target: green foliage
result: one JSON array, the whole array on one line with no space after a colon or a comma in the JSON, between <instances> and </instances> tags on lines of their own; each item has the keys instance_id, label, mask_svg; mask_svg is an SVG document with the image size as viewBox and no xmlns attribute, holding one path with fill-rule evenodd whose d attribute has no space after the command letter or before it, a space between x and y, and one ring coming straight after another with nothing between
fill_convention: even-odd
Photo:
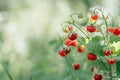
<instances>
[{"instance_id":1,"label":"green foliage","mask_svg":"<svg viewBox=\"0 0 120 80\"><path fill-rule=\"evenodd\" d=\"M87 10L92 6L97 5L95 4L97 1L99 6L101 4L103 0L102 1L96 0L91 1L89 0L0 0L0 52L0 59L1 63L3 61L2 65L0 65L0 80L12 80L12 76L15 80L73 80L71 74L68 69L68 67L70 67L74 75L78 74L77 77L81 80L91 80L92 72L90 72L86 66L86 58L85 54L87 51L83 53L77 53L76 49L75 47L73 51L74 53L69 55L73 58L73 60L79 61L81 65L81 69L77 71L74 71L71 64L70 63L66 64L64 64L66 60L66 59L59 57L57 53L57 50L62 48L61 47L66 39L60 39L60 42L52 36L55 35L54 31L55 29L56 33L59 27L57 27L65 15L69 15L70 13L74 11L79 12L77 11L81 10L86 13ZM92 44L90 43L87 44L89 48L93 53L95 49L95 54L100 55L102 56L103 54L101 42L101 38L100 37L96 37L91 39ZM27 51L24 54L24 51L21 53L17 52L17 49L21 49L21 46L15 46L19 44L17 42L16 44L18 38L23 38L23 43L25 39L25 47L26 45L28 50L24 50ZM88 20L85 16L88 16L86 15L80 14L80 15L76 17L79 17L78 25L83 25L78 27L85 27ZM120 37L118 37L111 35L110 38L112 43L120 40ZM82 44L86 44L87 40L84 38L79 37L80 42L80 46ZM118 61L117 64L117 72L120 77L120 71L119 67L120 65ZM103 63L99 61L98 61L93 65L100 63L101 68L104 68ZM120 48L119 50L115 52L115 56L120 54ZM34 36L34 34L40 35L38 37ZM46 28L47 30L42 29L46 26L48 26ZM39 34L39 32L43 33L45 34ZM42 8L40 8L40 5L42 5ZM66 8L63 11L62 8ZM33 20L37 20L39 22L37 22ZM5 61L4 58L8 58ZM19 59L21 56L22 60ZM31 37L29 39L29 36L33 36ZM61 4L61 2L63 3L65 4ZM5 22L1 22L4 21L5 19ZM15 19L12 18L15 17ZM40 39L37 38L39 37ZM99 43L96 42L98 41ZM98 49L99 51L96 50Z\"/></svg>"},{"instance_id":2,"label":"green foliage","mask_svg":"<svg viewBox=\"0 0 120 80\"><path fill-rule=\"evenodd\" d=\"M116 70L117 68L116 72L117 70L117 76L120 77L120 60L116 62Z\"/></svg>"},{"instance_id":3,"label":"green foliage","mask_svg":"<svg viewBox=\"0 0 120 80\"><path fill-rule=\"evenodd\" d=\"M58 50L59 49L60 49L63 44L65 40L66 39L58 39L60 40L56 39L52 39L54 40L49 41L49 44L54 51L57 52Z\"/></svg>"},{"instance_id":4,"label":"green foliage","mask_svg":"<svg viewBox=\"0 0 120 80\"><path fill-rule=\"evenodd\" d=\"M120 41L120 37L118 36L116 36L112 34L111 36L110 34L110 41L111 43L115 42Z\"/></svg>"},{"instance_id":5,"label":"green foliage","mask_svg":"<svg viewBox=\"0 0 120 80\"><path fill-rule=\"evenodd\" d=\"M120 49L114 53L116 56L119 56L120 54Z\"/></svg>"},{"instance_id":6,"label":"green foliage","mask_svg":"<svg viewBox=\"0 0 120 80\"><path fill-rule=\"evenodd\" d=\"M14 80L13 79L6 66L3 62L2 65L4 69L10 80Z\"/></svg>"},{"instance_id":7,"label":"green foliage","mask_svg":"<svg viewBox=\"0 0 120 80\"><path fill-rule=\"evenodd\" d=\"M97 38L93 38L93 40L91 40L87 43L86 47L87 46L88 51L94 53L98 55L103 56L103 46L101 42L99 37L95 37Z\"/></svg>"}]
</instances>

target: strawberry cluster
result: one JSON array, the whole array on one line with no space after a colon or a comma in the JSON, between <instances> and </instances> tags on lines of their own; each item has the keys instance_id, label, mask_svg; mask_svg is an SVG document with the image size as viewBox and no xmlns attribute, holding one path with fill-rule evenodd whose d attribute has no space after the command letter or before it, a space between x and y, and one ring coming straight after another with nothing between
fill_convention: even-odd
<instances>
[{"instance_id":1,"label":"strawberry cluster","mask_svg":"<svg viewBox=\"0 0 120 80\"><path fill-rule=\"evenodd\" d=\"M113 53L113 51L111 50L104 50L104 55L108 57L109 57L106 61L107 63L111 65L116 63L116 58L111 58Z\"/></svg>"},{"instance_id":2,"label":"strawberry cluster","mask_svg":"<svg viewBox=\"0 0 120 80\"><path fill-rule=\"evenodd\" d=\"M73 47L78 49L75 50L79 53L83 53L85 51L86 47L86 46L82 44L83 45L79 45L79 43L77 39L78 38L78 34L74 32L74 31L73 27L69 26L65 28L62 30L66 33L68 33L67 36L67 37L63 43L63 48L58 51L58 54L62 57L66 57L71 51ZM72 65L74 70L79 70L80 66L80 64L78 63L71 63L74 65Z\"/></svg>"},{"instance_id":3,"label":"strawberry cluster","mask_svg":"<svg viewBox=\"0 0 120 80\"><path fill-rule=\"evenodd\" d=\"M105 16L101 10L99 10L102 14L102 18L100 18L99 14L94 12L89 18L87 22L86 22L87 24L82 27L80 25L80 27L76 25L75 21L73 20L71 20L73 21L66 23L71 25L73 26L68 26L64 28L63 27L63 32L67 34L67 38L66 36L65 38L62 44L63 44L62 49L59 50L58 53L60 56L65 58L70 55L69 54L69 53L72 54L71 52L73 49L74 48L79 53L85 53L86 58L88 61L89 62L93 64L95 62L99 63L97 62L101 61L103 63L108 63L104 65L111 65L116 64L116 60L117 61L114 55L114 53L115 51L111 49L110 41L109 36L111 35L118 36L119 38L120 32L120 27L108 27L109 25L107 23L107 17L109 16L105 17ZM87 44L91 42L90 41L94 42L94 38L95 40L96 41L105 43L100 47L102 49L100 50L101 49L97 49L101 51L94 50L96 49L92 49L95 51L89 50L90 47L88 47L89 45ZM94 73L93 79L94 77L94 80L102 80L103 78L102 74L100 74L99 69ZM99 19L99 18L104 20L105 26L106 26L105 28L100 25L99 26L96 24ZM71 63L74 70L79 70L80 66L80 64L78 63ZM98 33L99 40L96 38L89 36L93 34L93 35L95 34ZM85 41L86 39L86 42L81 44L81 41L79 39L82 37ZM81 34L82 32L84 36L79 35L79 34L76 29L80 30ZM94 72L94 67L96 67L96 65L93 65L91 69L92 72ZM98 46L94 46L94 43L93 45L92 43L93 46L90 46L95 48ZM104 57L105 59L103 60L102 58ZM74 18L71 15L72 19ZM77 15L80 16L80 14ZM105 34L103 33L104 31L105 33ZM107 48L107 49L104 48L108 47ZM103 28L105 29L102 29Z\"/></svg>"},{"instance_id":4,"label":"strawberry cluster","mask_svg":"<svg viewBox=\"0 0 120 80\"><path fill-rule=\"evenodd\" d=\"M97 14L95 14L91 16L89 20L90 24L86 26L86 30L91 33L95 32L99 31L98 30L94 24L99 18L99 15Z\"/></svg>"}]
</instances>

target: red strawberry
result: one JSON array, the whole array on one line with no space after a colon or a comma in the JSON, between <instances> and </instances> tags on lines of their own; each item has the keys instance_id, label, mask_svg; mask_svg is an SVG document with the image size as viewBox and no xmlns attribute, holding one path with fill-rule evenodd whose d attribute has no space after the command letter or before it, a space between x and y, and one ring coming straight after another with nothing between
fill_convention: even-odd
<instances>
[{"instance_id":1,"label":"red strawberry","mask_svg":"<svg viewBox=\"0 0 120 80\"><path fill-rule=\"evenodd\" d=\"M74 64L73 66L74 70L79 70L80 66L80 64Z\"/></svg>"},{"instance_id":2,"label":"red strawberry","mask_svg":"<svg viewBox=\"0 0 120 80\"><path fill-rule=\"evenodd\" d=\"M70 53L71 49L63 49L63 50L65 53L66 54Z\"/></svg>"},{"instance_id":3,"label":"red strawberry","mask_svg":"<svg viewBox=\"0 0 120 80\"><path fill-rule=\"evenodd\" d=\"M115 30L115 28L109 27L108 28L108 32L109 32L113 33Z\"/></svg>"},{"instance_id":4,"label":"red strawberry","mask_svg":"<svg viewBox=\"0 0 120 80\"><path fill-rule=\"evenodd\" d=\"M106 56L108 56L114 53L113 52L112 50L104 50L104 55Z\"/></svg>"},{"instance_id":5,"label":"red strawberry","mask_svg":"<svg viewBox=\"0 0 120 80\"><path fill-rule=\"evenodd\" d=\"M94 54L89 52L87 55L87 58L92 61L95 61L97 58L98 57Z\"/></svg>"},{"instance_id":6,"label":"red strawberry","mask_svg":"<svg viewBox=\"0 0 120 80\"><path fill-rule=\"evenodd\" d=\"M95 74L94 76L94 80L102 80L102 75L100 74Z\"/></svg>"},{"instance_id":7,"label":"red strawberry","mask_svg":"<svg viewBox=\"0 0 120 80\"><path fill-rule=\"evenodd\" d=\"M75 40L78 36L78 34L76 33L74 33L68 37L70 40Z\"/></svg>"},{"instance_id":8,"label":"red strawberry","mask_svg":"<svg viewBox=\"0 0 120 80\"><path fill-rule=\"evenodd\" d=\"M107 63L112 65L113 64L117 63L116 62L116 58L112 58L114 59L107 59Z\"/></svg>"},{"instance_id":9,"label":"red strawberry","mask_svg":"<svg viewBox=\"0 0 120 80\"><path fill-rule=\"evenodd\" d=\"M86 47L85 45L82 45L78 47L78 52L80 52L80 53L84 51L85 51Z\"/></svg>"},{"instance_id":10,"label":"red strawberry","mask_svg":"<svg viewBox=\"0 0 120 80\"><path fill-rule=\"evenodd\" d=\"M87 26L87 31L91 33L95 32L96 31L96 27L94 26Z\"/></svg>"},{"instance_id":11,"label":"red strawberry","mask_svg":"<svg viewBox=\"0 0 120 80\"><path fill-rule=\"evenodd\" d=\"M64 44L67 46L69 46L71 44L71 40L68 38L67 38Z\"/></svg>"},{"instance_id":12,"label":"red strawberry","mask_svg":"<svg viewBox=\"0 0 120 80\"><path fill-rule=\"evenodd\" d=\"M96 14L91 16L92 20L97 20L99 16L97 15L99 14Z\"/></svg>"},{"instance_id":13,"label":"red strawberry","mask_svg":"<svg viewBox=\"0 0 120 80\"><path fill-rule=\"evenodd\" d=\"M58 53L60 56L65 57L66 55L64 51L63 50L59 50Z\"/></svg>"},{"instance_id":14,"label":"red strawberry","mask_svg":"<svg viewBox=\"0 0 120 80\"><path fill-rule=\"evenodd\" d=\"M79 48L78 46L78 52L82 53L83 51L80 46Z\"/></svg>"},{"instance_id":15,"label":"red strawberry","mask_svg":"<svg viewBox=\"0 0 120 80\"><path fill-rule=\"evenodd\" d=\"M78 41L76 40L75 40L71 42L70 46L76 47L78 45Z\"/></svg>"},{"instance_id":16,"label":"red strawberry","mask_svg":"<svg viewBox=\"0 0 120 80\"><path fill-rule=\"evenodd\" d=\"M118 27L114 30L113 34L117 36L120 35L120 27Z\"/></svg>"}]
</instances>

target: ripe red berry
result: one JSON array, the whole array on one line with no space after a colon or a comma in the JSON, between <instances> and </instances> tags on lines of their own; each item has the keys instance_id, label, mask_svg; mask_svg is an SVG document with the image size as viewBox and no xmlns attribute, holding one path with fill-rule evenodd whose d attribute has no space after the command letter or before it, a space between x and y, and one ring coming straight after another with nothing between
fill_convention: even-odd
<instances>
[{"instance_id":1,"label":"ripe red berry","mask_svg":"<svg viewBox=\"0 0 120 80\"><path fill-rule=\"evenodd\" d=\"M96 27L94 26L87 26L87 28L86 28L88 32L92 33L96 31Z\"/></svg>"},{"instance_id":2,"label":"ripe red berry","mask_svg":"<svg viewBox=\"0 0 120 80\"><path fill-rule=\"evenodd\" d=\"M64 54L66 54L70 53L71 49L66 49L68 48L62 50L66 53Z\"/></svg>"},{"instance_id":3,"label":"ripe red berry","mask_svg":"<svg viewBox=\"0 0 120 80\"><path fill-rule=\"evenodd\" d=\"M117 63L116 62L116 58L112 58L114 59L107 59L107 63L112 65L113 64Z\"/></svg>"},{"instance_id":4,"label":"ripe red berry","mask_svg":"<svg viewBox=\"0 0 120 80\"><path fill-rule=\"evenodd\" d=\"M70 46L76 47L78 45L78 41L76 40L75 40L71 42Z\"/></svg>"},{"instance_id":5,"label":"ripe red berry","mask_svg":"<svg viewBox=\"0 0 120 80\"><path fill-rule=\"evenodd\" d=\"M65 57L66 55L64 51L63 50L59 50L58 53L61 57Z\"/></svg>"},{"instance_id":6,"label":"ripe red berry","mask_svg":"<svg viewBox=\"0 0 120 80\"><path fill-rule=\"evenodd\" d=\"M75 40L78 36L78 34L76 33L74 33L68 37L70 40Z\"/></svg>"},{"instance_id":7,"label":"ripe red berry","mask_svg":"<svg viewBox=\"0 0 120 80\"><path fill-rule=\"evenodd\" d=\"M108 56L114 53L113 52L112 50L104 50L104 55L106 56Z\"/></svg>"},{"instance_id":8,"label":"ripe red berry","mask_svg":"<svg viewBox=\"0 0 120 80\"><path fill-rule=\"evenodd\" d=\"M93 15L91 16L92 20L97 20L99 18L98 14Z\"/></svg>"},{"instance_id":9,"label":"ripe red berry","mask_svg":"<svg viewBox=\"0 0 120 80\"><path fill-rule=\"evenodd\" d=\"M85 45L82 45L78 47L78 52L80 52L80 53L85 51L86 47Z\"/></svg>"},{"instance_id":10,"label":"ripe red berry","mask_svg":"<svg viewBox=\"0 0 120 80\"><path fill-rule=\"evenodd\" d=\"M94 76L94 80L102 80L102 78L103 78L101 74L95 74Z\"/></svg>"},{"instance_id":11,"label":"ripe red berry","mask_svg":"<svg viewBox=\"0 0 120 80\"><path fill-rule=\"evenodd\" d=\"M108 28L108 32L113 33L115 30L115 28L109 27Z\"/></svg>"},{"instance_id":12,"label":"ripe red berry","mask_svg":"<svg viewBox=\"0 0 120 80\"><path fill-rule=\"evenodd\" d=\"M68 38L66 39L64 44L67 46L69 46L70 45L72 41Z\"/></svg>"},{"instance_id":13,"label":"ripe red berry","mask_svg":"<svg viewBox=\"0 0 120 80\"><path fill-rule=\"evenodd\" d=\"M95 61L97 58L98 57L94 54L89 52L87 55L87 58L92 61Z\"/></svg>"},{"instance_id":14,"label":"ripe red berry","mask_svg":"<svg viewBox=\"0 0 120 80\"><path fill-rule=\"evenodd\" d=\"M116 27L118 28L115 28L114 32L112 33L117 36L120 35L120 27Z\"/></svg>"},{"instance_id":15,"label":"ripe red berry","mask_svg":"<svg viewBox=\"0 0 120 80\"><path fill-rule=\"evenodd\" d=\"M83 51L80 46L79 48L78 46L78 52L82 53Z\"/></svg>"},{"instance_id":16,"label":"ripe red berry","mask_svg":"<svg viewBox=\"0 0 120 80\"><path fill-rule=\"evenodd\" d=\"M79 70L80 66L80 64L74 64L73 66L74 70Z\"/></svg>"}]
</instances>

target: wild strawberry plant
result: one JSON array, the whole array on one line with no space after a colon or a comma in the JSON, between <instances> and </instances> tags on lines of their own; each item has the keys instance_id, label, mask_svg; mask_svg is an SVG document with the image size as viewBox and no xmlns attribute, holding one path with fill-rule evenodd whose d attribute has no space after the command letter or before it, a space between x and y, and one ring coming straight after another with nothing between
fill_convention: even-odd
<instances>
[{"instance_id":1,"label":"wild strawberry plant","mask_svg":"<svg viewBox=\"0 0 120 80\"><path fill-rule=\"evenodd\" d=\"M96 8L96 9L90 11L87 15L83 15L83 13L75 13L71 15L70 14L71 20L67 21L64 21L61 25L63 29L63 31L62 29L64 35L61 38L60 36L61 48L62 49L58 50L58 54L62 57L65 58L71 77L72 75L71 80L80 80L79 74L76 72L81 70L79 69L84 66L81 65L81 63L87 63L87 66L89 70L91 67L91 71L93 74L94 75L90 77L94 80L118 80L118 78L120 74L120 67L119 69L120 64L119 60L120 48L120 26L117 24L115 24L114 20L110 13L109 13L106 15L105 15L103 10L101 9ZM76 56L73 55L76 53L80 56L84 56L84 58L85 58L83 62L78 62L79 60L78 61L74 60Z\"/></svg>"}]
</instances>

